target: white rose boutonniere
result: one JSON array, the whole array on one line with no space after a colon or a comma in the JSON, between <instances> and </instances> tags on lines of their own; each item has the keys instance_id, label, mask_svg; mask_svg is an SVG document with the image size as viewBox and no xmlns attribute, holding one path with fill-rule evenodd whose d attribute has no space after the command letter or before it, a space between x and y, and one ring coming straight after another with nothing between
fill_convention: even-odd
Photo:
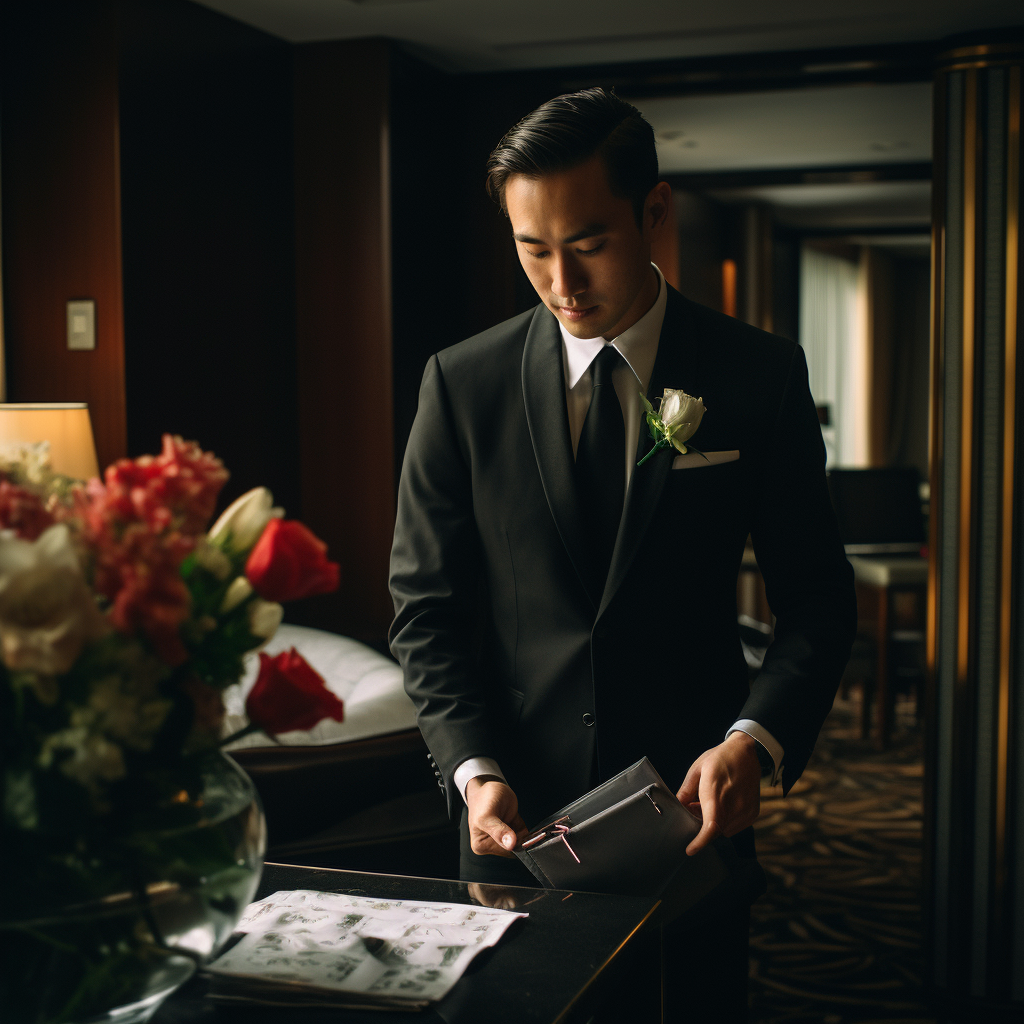
<instances>
[{"instance_id":1,"label":"white rose boutonniere","mask_svg":"<svg viewBox=\"0 0 1024 1024\"><path fill-rule=\"evenodd\" d=\"M642 392L641 397L651 436L655 442L654 446L636 465L641 465L662 448L672 446L682 454L692 450L706 459L703 453L691 445L686 444L698 428L706 409L701 399L692 396L681 390L666 388L656 410Z\"/></svg>"}]
</instances>

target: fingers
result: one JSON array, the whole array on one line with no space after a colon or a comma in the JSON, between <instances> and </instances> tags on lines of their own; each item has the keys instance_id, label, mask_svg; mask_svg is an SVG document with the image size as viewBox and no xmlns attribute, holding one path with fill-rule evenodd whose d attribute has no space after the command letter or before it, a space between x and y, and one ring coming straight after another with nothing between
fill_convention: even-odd
<instances>
[{"instance_id":1,"label":"fingers","mask_svg":"<svg viewBox=\"0 0 1024 1024\"><path fill-rule=\"evenodd\" d=\"M702 776L699 796L700 800L699 808L702 821L702 826L699 833L688 846L686 852L688 856L694 855L714 840L722 831L718 821L719 817L719 803L712 772L707 772Z\"/></svg>"},{"instance_id":2,"label":"fingers","mask_svg":"<svg viewBox=\"0 0 1024 1024\"><path fill-rule=\"evenodd\" d=\"M677 798L685 807L697 801L701 772L702 757L697 759L689 769L681 787L677 793Z\"/></svg>"},{"instance_id":3,"label":"fingers","mask_svg":"<svg viewBox=\"0 0 1024 1024\"><path fill-rule=\"evenodd\" d=\"M471 828L471 846L472 852L478 855L486 855L510 858L515 855L500 846L487 832L476 831Z\"/></svg>"},{"instance_id":4,"label":"fingers","mask_svg":"<svg viewBox=\"0 0 1024 1024\"><path fill-rule=\"evenodd\" d=\"M495 815L485 815L477 820L476 827L488 836L499 851L510 852L515 847L517 839L515 830Z\"/></svg>"},{"instance_id":5,"label":"fingers","mask_svg":"<svg viewBox=\"0 0 1024 1024\"><path fill-rule=\"evenodd\" d=\"M518 801L512 789L501 781L473 779L467 787L466 793L468 805L471 848L475 854L510 857L518 840L517 833L526 834L526 827L518 811Z\"/></svg>"},{"instance_id":6,"label":"fingers","mask_svg":"<svg viewBox=\"0 0 1024 1024\"><path fill-rule=\"evenodd\" d=\"M722 831L714 820L706 817L698 834L686 848L686 855L691 856L697 853L712 842Z\"/></svg>"},{"instance_id":7,"label":"fingers","mask_svg":"<svg viewBox=\"0 0 1024 1024\"><path fill-rule=\"evenodd\" d=\"M686 849L689 856L697 853L712 842L718 835L732 836L749 826L758 817L760 797L760 769L756 756L749 747L753 741L744 734L737 733L724 743L705 752L692 765L676 798L702 819L702 828ZM698 808L694 809L693 800L699 801Z\"/></svg>"}]
</instances>

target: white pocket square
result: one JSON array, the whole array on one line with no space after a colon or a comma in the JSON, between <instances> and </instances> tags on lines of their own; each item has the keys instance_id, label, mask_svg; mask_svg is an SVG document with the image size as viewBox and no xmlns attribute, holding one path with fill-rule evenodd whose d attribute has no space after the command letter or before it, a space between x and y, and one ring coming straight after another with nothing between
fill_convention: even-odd
<instances>
[{"instance_id":1,"label":"white pocket square","mask_svg":"<svg viewBox=\"0 0 1024 1024\"><path fill-rule=\"evenodd\" d=\"M730 450L728 451L707 451L702 455L695 451L690 451L685 454L681 454L675 457L672 464L672 470L698 468L720 464L738 460L740 456L740 450Z\"/></svg>"}]
</instances>

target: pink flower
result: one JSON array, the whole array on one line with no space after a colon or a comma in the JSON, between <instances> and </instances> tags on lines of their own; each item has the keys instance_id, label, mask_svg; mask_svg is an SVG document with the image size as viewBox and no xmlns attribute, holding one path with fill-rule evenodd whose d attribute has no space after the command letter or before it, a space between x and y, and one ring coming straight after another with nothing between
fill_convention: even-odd
<instances>
[{"instance_id":1,"label":"pink flower","mask_svg":"<svg viewBox=\"0 0 1024 1024\"><path fill-rule=\"evenodd\" d=\"M25 540L34 541L50 526L54 524L54 517L46 508L41 498L32 491L0 477L0 528L14 531L17 536Z\"/></svg>"},{"instance_id":2,"label":"pink flower","mask_svg":"<svg viewBox=\"0 0 1024 1024\"><path fill-rule=\"evenodd\" d=\"M215 507L216 498L228 475L219 459L177 436L164 435L161 455L119 460L107 469L102 482L96 478L75 494L75 514L81 518L83 537L94 556L93 573L95 590L110 601L109 618L116 630L126 634L141 632L149 639L158 655L172 667L185 661L188 655L178 631L190 612L190 594L179 573L183 561L195 548Z\"/></svg>"},{"instance_id":3,"label":"pink flower","mask_svg":"<svg viewBox=\"0 0 1024 1024\"><path fill-rule=\"evenodd\" d=\"M215 508L217 496L229 476L221 461L210 453L203 452L195 442L185 442L178 436L164 435L161 455L119 460L105 471L106 500L109 510L123 520L142 520L158 528L164 528L172 524L185 533L198 534L203 531Z\"/></svg>"}]
</instances>

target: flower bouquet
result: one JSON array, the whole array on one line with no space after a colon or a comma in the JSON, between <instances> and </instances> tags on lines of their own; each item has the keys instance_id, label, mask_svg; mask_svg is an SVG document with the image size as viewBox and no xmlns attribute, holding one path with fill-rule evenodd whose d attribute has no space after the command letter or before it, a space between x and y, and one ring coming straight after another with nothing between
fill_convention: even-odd
<instances>
[{"instance_id":1,"label":"flower bouquet","mask_svg":"<svg viewBox=\"0 0 1024 1024\"><path fill-rule=\"evenodd\" d=\"M165 436L161 454L119 461L85 485L54 475L36 451L0 464L0 776L4 806L0 823L0 1006L23 1022L142 1021L226 938L256 889L266 841L262 812L249 779L222 752L223 690L243 675L243 657L271 638L282 618L281 602L335 590L339 573L322 543L300 523L283 519L267 490L258 487L233 503L207 532L227 472L216 457L177 437ZM295 651L262 660L260 677L247 703L251 725L272 734L343 714L341 703Z\"/></svg>"}]
</instances>

